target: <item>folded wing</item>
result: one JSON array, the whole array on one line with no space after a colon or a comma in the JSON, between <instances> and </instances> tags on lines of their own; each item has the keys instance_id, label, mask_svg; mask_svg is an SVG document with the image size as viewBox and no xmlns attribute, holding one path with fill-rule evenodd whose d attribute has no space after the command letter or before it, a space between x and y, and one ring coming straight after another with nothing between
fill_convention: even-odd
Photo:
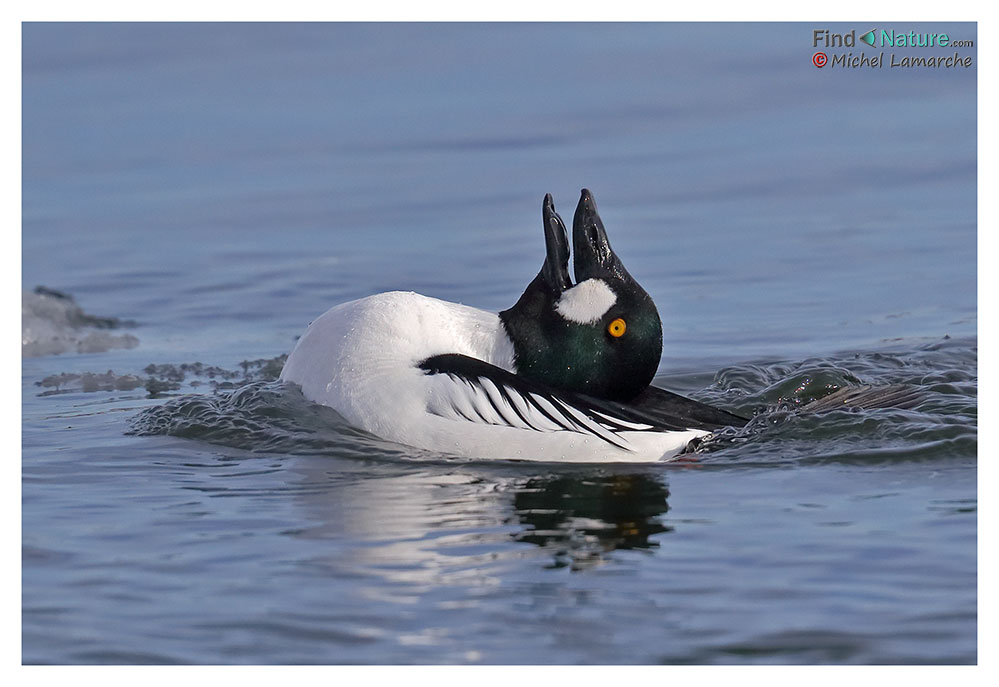
<instances>
[{"instance_id":1,"label":"folded wing","mask_svg":"<svg viewBox=\"0 0 999 687\"><path fill-rule=\"evenodd\" d=\"M437 415L449 418L543 432L568 431L589 434L619 448L630 449L627 433L685 431L692 429L712 430L724 426L746 424L746 419L654 387L649 387L630 403L613 402L576 393L549 388L480 360L459 354L447 354L430 357L418 366L433 378L427 410Z\"/></svg>"}]
</instances>

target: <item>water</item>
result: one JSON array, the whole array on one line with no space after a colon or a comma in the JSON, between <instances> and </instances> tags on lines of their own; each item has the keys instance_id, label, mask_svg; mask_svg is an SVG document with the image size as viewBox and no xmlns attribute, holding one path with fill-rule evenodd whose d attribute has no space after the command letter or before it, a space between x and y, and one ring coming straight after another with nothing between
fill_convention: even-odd
<instances>
[{"instance_id":1,"label":"water","mask_svg":"<svg viewBox=\"0 0 999 687\"><path fill-rule=\"evenodd\" d=\"M29 663L872 663L977 662L977 533L976 68L847 71L812 67L811 25L28 25L23 30L23 282L27 314L63 338L22 361L22 661ZM690 460L671 465L595 467L454 460L381 442L268 381L311 319L338 302L397 287L497 311L512 304L543 261L540 206L545 191L568 216L583 185L593 189L616 251L660 306L666 346L657 384L740 412L761 413L747 433L722 436ZM798 416L781 409L839 384L905 383L925 397L915 409ZM897 26L975 40L975 24ZM38 284L75 298L75 305L34 300Z\"/></svg>"}]
</instances>

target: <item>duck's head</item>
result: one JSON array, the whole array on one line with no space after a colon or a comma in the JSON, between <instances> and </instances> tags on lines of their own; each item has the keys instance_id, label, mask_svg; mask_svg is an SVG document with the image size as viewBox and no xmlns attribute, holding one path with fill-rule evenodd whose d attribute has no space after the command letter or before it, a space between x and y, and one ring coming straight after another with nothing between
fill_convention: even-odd
<instances>
[{"instance_id":1,"label":"duck's head","mask_svg":"<svg viewBox=\"0 0 999 687\"><path fill-rule=\"evenodd\" d=\"M662 350L662 326L655 304L642 287L631 277L611 247L591 193L583 188L573 219L574 285L568 273L569 247L565 225L555 210L551 194L545 196L542 210L546 244L546 259L539 273L513 307L499 314L514 348L517 374L548 385L613 400L629 400L649 385L657 370Z\"/></svg>"}]
</instances>

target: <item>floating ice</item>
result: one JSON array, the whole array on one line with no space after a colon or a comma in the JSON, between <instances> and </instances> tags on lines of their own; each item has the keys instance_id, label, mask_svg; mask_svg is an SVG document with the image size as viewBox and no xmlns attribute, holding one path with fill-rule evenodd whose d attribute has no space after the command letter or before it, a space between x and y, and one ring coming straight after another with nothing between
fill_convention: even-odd
<instances>
[{"instance_id":1,"label":"floating ice","mask_svg":"<svg viewBox=\"0 0 999 687\"><path fill-rule=\"evenodd\" d=\"M97 317L84 313L71 296L39 286L34 292L22 292L22 357L33 357L60 354L69 351L84 353L94 353L123 348L135 348L140 341L131 334L113 334L107 331L129 325L114 318Z\"/></svg>"}]
</instances>

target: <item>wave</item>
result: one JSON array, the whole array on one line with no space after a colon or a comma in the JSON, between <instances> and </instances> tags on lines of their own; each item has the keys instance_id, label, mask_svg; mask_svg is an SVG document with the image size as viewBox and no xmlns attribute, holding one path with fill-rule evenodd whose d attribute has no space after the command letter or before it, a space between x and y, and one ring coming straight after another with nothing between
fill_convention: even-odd
<instances>
[{"instance_id":1,"label":"wave","mask_svg":"<svg viewBox=\"0 0 999 687\"><path fill-rule=\"evenodd\" d=\"M933 458L973 458L977 456L977 347L974 340L944 340L893 351L858 351L794 362L746 363L720 369L710 386L689 394L701 400L754 418L746 427L721 430L699 445L692 457L704 465L809 463L831 461L872 463ZM353 427L331 409L306 400L297 386L263 378L215 395L184 395L143 411L133 419L129 433L137 435L167 435L200 440L256 452L299 454L332 454L362 457L458 460L383 441ZM908 387L918 394L918 402L907 408L838 409L819 413L799 412L810 403L844 389L863 385ZM280 367L275 364L268 368L275 378ZM656 382L669 387L669 377Z\"/></svg>"}]
</instances>

